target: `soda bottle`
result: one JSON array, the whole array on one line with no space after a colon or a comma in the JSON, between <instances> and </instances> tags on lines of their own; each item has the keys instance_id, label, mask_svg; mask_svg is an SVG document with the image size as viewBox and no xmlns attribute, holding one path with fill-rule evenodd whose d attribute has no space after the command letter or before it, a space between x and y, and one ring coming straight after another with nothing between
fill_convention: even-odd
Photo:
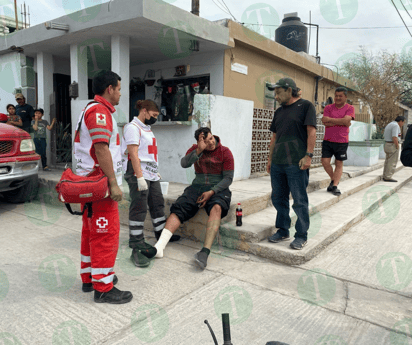
<instances>
[{"instance_id":1,"label":"soda bottle","mask_svg":"<svg viewBox=\"0 0 412 345\"><path fill-rule=\"evenodd\" d=\"M236 226L242 226L242 212L241 203L238 203L236 211Z\"/></svg>"}]
</instances>

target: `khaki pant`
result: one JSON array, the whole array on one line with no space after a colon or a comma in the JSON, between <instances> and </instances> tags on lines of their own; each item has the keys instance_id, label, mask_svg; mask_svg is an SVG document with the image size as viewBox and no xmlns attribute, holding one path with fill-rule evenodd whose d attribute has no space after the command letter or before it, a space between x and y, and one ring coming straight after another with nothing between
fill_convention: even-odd
<instances>
[{"instance_id":1,"label":"khaki pant","mask_svg":"<svg viewBox=\"0 0 412 345\"><path fill-rule=\"evenodd\" d=\"M386 179L391 179L394 173L395 173L395 169L397 164L399 155L399 151L396 147L394 143L392 143L386 142L384 146L384 151L386 154L386 158L384 163L383 178Z\"/></svg>"}]
</instances>

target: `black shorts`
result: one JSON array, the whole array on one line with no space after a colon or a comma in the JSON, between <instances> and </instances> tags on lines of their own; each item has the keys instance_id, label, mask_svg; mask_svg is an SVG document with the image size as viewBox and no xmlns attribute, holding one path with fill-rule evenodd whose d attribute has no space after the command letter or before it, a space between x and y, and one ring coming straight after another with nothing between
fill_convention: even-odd
<instances>
[{"instance_id":1,"label":"black shorts","mask_svg":"<svg viewBox=\"0 0 412 345\"><path fill-rule=\"evenodd\" d=\"M197 202L198 197L203 193L192 186L190 186L185 189L183 194L172 205L170 209L170 213L174 213L179 219L182 223L188 220L195 216L199 209ZM210 215L210 212L213 206L217 204L221 206L222 211L221 218L224 218L228 213L230 207L231 197L231 191L227 188L219 193L213 195L205 205L204 208L208 215Z\"/></svg>"},{"instance_id":2,"label":"black shorts","mask_svg":"<svg viewBox=\"0 0 412 345\"><path fill-rule=\"evenodd\" d=\"M330 158L335 155L335 159L341 161L347 160L347 153L348 143L341 143L331 142L324 140L322 143L322 158Z\"/></svg>"}]
</instances>

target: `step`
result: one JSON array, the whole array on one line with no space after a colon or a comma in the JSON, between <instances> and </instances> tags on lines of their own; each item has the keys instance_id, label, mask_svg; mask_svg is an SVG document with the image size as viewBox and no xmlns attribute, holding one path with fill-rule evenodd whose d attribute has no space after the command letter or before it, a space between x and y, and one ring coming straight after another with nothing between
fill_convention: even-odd
<instances>
[{"instance_id":1,"label":"step","mask_svg":"<svg viewBox=\"0 0 412 345\"><path fill-rule=\"evenodd\" d=\"M221 230L222 235L239 239L246 242L257 243L273 234L276 230L275 223L277 211L272 205L256 213L242 217L242 227L236 227L235 220L230 220L224 219L224 223ZM339 183L339 188L342 194L338 197L326 191L326 187L312 192L308 193L309 203L309 214L313 215L328 208L355 193L369 187L374 184L382 180L382 170L376 169L363 175L358 175L354 178L347 179ZM293 199L291 199L290 206L291 227L295 224L297 217L292 208ZM405 167L399 162L396 169L397 172ZM236 228L237 232L231 231L227 231L228 228L232 230Z\"/></svg>"},{"instance_id":2,"label":"step","mask_svg":"<svg viewBox=\"0 0 412 345\"><path fill-rule=\"evenodd\" d=\"M406 184L412 181L412 168L405 168L394 174L394 178L399 182L391 183L381 181L377 182L371 187L358 191L334 204L330 207L310 216L311 223L309 231L309 236L307 245L300 251L293 250L289 246L295 232L294 228L290 229L291 240L278 243L270 243L265 239L257 243L248 243L241 240L222 239L226 246L231 245L237 249L276 261L291 265L299 265L310 260L318 254L330 244L345 233L350 228L366 218L370 214L379 207L383 207L382 203ZM396 209L396 198L395 196L386 202L393 203L385 205ZM390 213L387 217L391 217Z\"/></svg>"}]
</instances>

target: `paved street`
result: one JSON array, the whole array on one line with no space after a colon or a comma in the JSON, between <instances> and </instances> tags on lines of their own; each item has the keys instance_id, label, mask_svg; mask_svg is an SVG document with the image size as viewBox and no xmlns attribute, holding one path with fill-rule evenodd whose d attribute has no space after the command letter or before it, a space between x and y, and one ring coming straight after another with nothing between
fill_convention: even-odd
<instances>
[{"instance_id":1,"label":"paved street","mask_svg":"<svg viewBox=\"0 0 412 345\"><path fill-rule=\"evenodd\" d=\"M163 259L157 259L146 269L135 268L129 259L130 250L127 246L128 229L122 225L119 251L115 271L119 278L118 288L131 290L135 296L132 302L124 305L94 304L91 293L82 293L79 275L81 218L70 215L62 205L53 206L36 202L20 205L0 203L0 232L2 247L0 254L0 344L7 344L163 344L214 344L204 321L208 319L216 334L219 344L223 343L220 314L230 312L232 340L233 345L264 345L268 341L281 341L291 345L300 344L412 344L412 339L404 335L412 332L412 287L411 234L412 182L384 201L383 205L333 243L314 259L299 267L290 267L240 252L215 248L205 271L198 269L192 257L202 244L186 240L168 245ZM393 215L389 223L380 224L382 212ZM148 242L155 243L152 235L147 233Z\"/></svg>"}]
</instances>

